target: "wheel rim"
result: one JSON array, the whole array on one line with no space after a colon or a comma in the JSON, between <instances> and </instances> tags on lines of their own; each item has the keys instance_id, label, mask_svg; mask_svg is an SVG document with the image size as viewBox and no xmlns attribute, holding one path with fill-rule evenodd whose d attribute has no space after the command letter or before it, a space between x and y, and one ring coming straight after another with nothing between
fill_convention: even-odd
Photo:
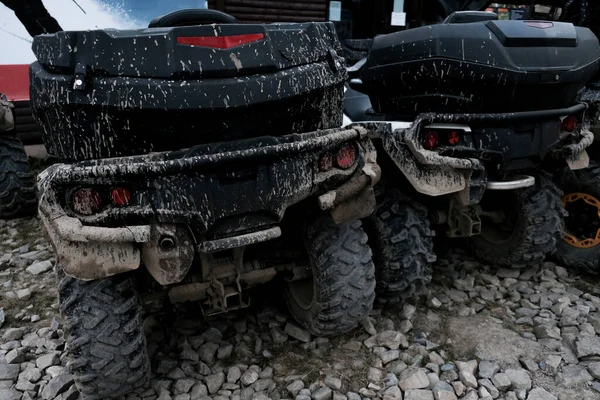
<instances>
[{"instance_id":1,"label":"wheel rim","mask_svg":"<svg viewBox=\"0 0 600 400\"><path fill-rule=\"evenodd\" d=\"M582 192L576 192L565 195L562 199L563 206L569 214L565 221L565 230L564 241L574 247L582 249L595 247L600 244L600 200L593 196Z\"/></svg>"},{"instance_id":2,"label":"wheel rim","mask_svg":"<svg viewBox=\"0 0 600 400\"><path fill-rule=\"evenodd\" d=\"M315 294L314 285L314 279L306 279L306 280L291 282L287 283L290 296L294 299L295 303L303 310L308 310L312 307L314 300L314 292Z\"/></svg>"}]
</instances>

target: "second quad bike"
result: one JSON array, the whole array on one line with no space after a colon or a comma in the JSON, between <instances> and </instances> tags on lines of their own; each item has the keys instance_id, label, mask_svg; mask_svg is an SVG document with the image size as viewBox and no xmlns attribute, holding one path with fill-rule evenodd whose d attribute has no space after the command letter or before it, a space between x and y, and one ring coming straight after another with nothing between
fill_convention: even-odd
<instances>
[{"instance_id":1,"label":"second quad bike","mask_svg":"<svg viewBox=\"0 0 600 400\"><path fill-rule=\"evenodd\" d=\"M377 143L385 183L395 189L386 191L403 204L421 208L416 203L425 205L433 222L449 237L466 238L479 258L488 263L516 267L538 263L554 251L562 239L564 211L561 200L561 192L552 181L552 173L564 168L575 171L587 167L589 159L585 150L593 141L587 102L578 100L578 93L599 70L600 46L592 31L568 23L536 21L500 21L496 14L487 12L458 12L449 16L444 23L375 37L367 59L348 69L353 77L346 92L346 122L369 121L372 130L380 133ZM378 282L379 295L394 291L395 280L403 274L392 274L393 268L415 276L427 267L427 257L412 257L401 266L389 263L380 267L378 277L387 277ZM410 248L431 248L432 239L425 226L397 239L397 245L411 240ZM387 199L377 203L379 208L395 201ZM421 214L413 212L412 222Z\"/></svg>"},{"instance_id":2,"label":"second quad bike","mask_svg":"<svg viewBox=\"0 0 600 400\"><path fill-rule=\"evenodd\" d=\"M40 215L57 254L61 313L66 321L71 370L81 393L88 399L116 397L144 384L150 365L141 324L140 295L165 293L172 303L197 301L206 316L248 306L247 290L276 278L284 285L286 302L295 319L316 336L331 335L353 330L371 310L375 294L375 274L372 253L360 221L375 209L374 185L381 174L368 131L361 127L341 128L344 83L347 77L340 47L332 23L275 24L237 24L232 16L211 10L183 10L155 19L147 29L73 31L35 37L33 49L38 61L30 66L32 111L42 127L47 151L62 161L39 174ZM102 333L103 341L92 340Z\"/></svg>"}]
</instances>

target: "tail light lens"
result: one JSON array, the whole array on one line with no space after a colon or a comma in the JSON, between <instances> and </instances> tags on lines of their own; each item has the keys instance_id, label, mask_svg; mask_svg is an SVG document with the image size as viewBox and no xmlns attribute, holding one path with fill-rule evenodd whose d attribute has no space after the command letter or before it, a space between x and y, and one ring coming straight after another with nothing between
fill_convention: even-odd
<instances>
[{"instance_id":1,"label":"tail light lens","mask_svg":"<svg viewBox=\"0 0 600 400\"><path fill-rule=\"evenodd\" d=\"M459 143L461 136L459 132L457 131L452 131L448 133L447 138L448 144L453 146Z\"/></svg>"},{"instance_id":2,"label":"tail light lens","mask_svg":"<svg viewBox=\"0 0 600 400\"><path fill-rule=\"evenodd\" d=\"M318 165L320 171L325 172L330 171L333 167L333 157L331 154L327 153L323 155L320 157Z\"/></svg>"},{"instance_id":3,"label":"tail light lens","mask_svg":"<svg viewBox=\"0 0 600 400\"><path fill-rule=\"evenodd\" d=\"M569 116L565 118L564 118L561 125L562 131L570 132L574 131L576 127L578 122L578 118L575 116Z\"/></svg>"},{"instance_id":4,"label":"tail light lens","mask_svg":"<svg viewBox=\"0 0 600 400\"><path fill-rule=\"evenodd\" d=\"M432 150L436 148L438 146L439 142L439 135L437 132L433 131L425 131L424 135L423 136L423 143L422 141L423 147L427 150Z\"/></svg>"},{"instance_id":5,"label":"tail light lens","mask_svg":"<svg viewBox=\"0 0 600 400\"><path fill-rule=\"evenodd\" d=\"M356 150L354 146L350 145L346 145L339 150L336 156L336 163L339 168L343 169L347 169L351 167L355 164L356 160Z\"/></svg>"},{"instance_id":6,"label":"tail light lens","mask_svg":"<svg viewBox=\"0 0 600 400\"><path fill-rule=\"evenodd\" d=\"M120 206L125 206L129 204L131 200L132 196L130 190L126 188L120 187L112 189L111 194L112 200L115 205Z\"/></svg>"},{"instance_id":7,"label":"tail light lens","mask_svg":"<svg viewBox=\"0 0 600 400\"><path fill-rule=\"evenodd\" d=\"M103 200L100 192L95 189L89 188L82 188L84 189L79 189L74 192L71 197L71 205L74 211L82 215L92 215L98 212L102 209L103 204Z\"/></svg>"},{"instance_id":8,"label":"tail light lens","mask_svg":"<svg viewBox=\"0 0 600 400\"><path fill-rule=\"evenodd\" d=\"M256 33L254 34L249 34L226 36L204 36L182 37L177 37L177 43L187 45L202 47L221 49L228 49L264 39L264 33Z\"/></svg>"}]
</instances>

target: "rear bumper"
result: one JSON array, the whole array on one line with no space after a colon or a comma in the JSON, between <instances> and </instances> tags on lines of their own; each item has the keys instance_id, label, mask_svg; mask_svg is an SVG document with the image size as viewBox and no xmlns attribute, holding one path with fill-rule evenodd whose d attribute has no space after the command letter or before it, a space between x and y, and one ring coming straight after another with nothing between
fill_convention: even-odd
<instances>
[{"instance_id":1,"label":"rear bumper","mask_svg":"<svg viewBox=\"0 0 600 400\"><path fill-rule=\"evenodd\" d=\"M82 279L95 279L135 269L157 249L158 232L173 231L175 236L185 236L185 252L211 252L269 240L280 235L278 226L287 208L312 196L319 208L331 211L334 218L360 192L372 197L372 186L378 181L380 172L376 162L376 153L365 129L359 127L352 129L338 129L274 138L263 138L263 146L256 142L227 151L218 151L218 146L203 146L185 151L54 165L43 172L38 178L40 215L56 250L59 261L67 274ZM94 187L100 192L116 185L130 187L134 195L130 204L121 208L110 204L92 217L75 214L67 200L71 189L82 187ZM334 168L322 173L318 166L319 157L348 144L354 145L358 161L349 169ZM363 218L373 211L366 208L352 218Z\"/></svg>"},{"instance_id":2,"label":"rear bumper","mask_svg":"<svg viewBox=\"0 0 600 400\"><path fill-rule=\"evenodd\" d=\"M478 187L485 188L488 175L510 172L512 166L516 169L529 166L533 167L543 162L547 156L568 161L584 157L586 148L592 144L594 136L588 124L584 122L572 134L564 135L560 132L558 118L573 115L581 115L586 108L584 103L569 108L531 112L496 114L421 114L413 123L394 123L386 122L366 124L380 133L384 149L418 192L431 196L438 196L468 190L474 180ZM423 147L421 137L423 129L434 124L441 124L485 127L490 126L499 126L509 132L503 137L487 127L490 132L481 141L473 133L468 144L447 149L428 150ZM533 133L520 134L510 128L513 124L522 126L529 124ZM489 168L492 164L496 169Z\"/></svg>"}]
</instances>

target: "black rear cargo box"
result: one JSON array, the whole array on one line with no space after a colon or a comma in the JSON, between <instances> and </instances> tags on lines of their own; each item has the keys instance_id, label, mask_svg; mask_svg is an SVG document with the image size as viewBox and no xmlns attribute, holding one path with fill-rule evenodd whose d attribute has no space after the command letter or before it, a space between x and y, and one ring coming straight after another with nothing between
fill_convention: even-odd
<instances>
[{"instance_id":1,"label":"black rear cargo box","mask_svg":"<svg viewBox=\"0 0 600 400\"><path fill-rule=\"evenodd\" d=\"M564 108L572 105L578 92L599 68L600 50L598 40L589 29L577 27L567 23L536 21L511 21L503 20L460 24L443 24L418 28L376 37L361 76L365 92L370 96L374 109L379 112L410 116L423 112L508 112Z\"/></svg>"},{"instance_id":2,"label":"black rear cargo box","mask_svg":"<svg viewBox=\"0 0 600 400\"><path fill-rule=\"evenodd\" d=\"M199 144L234 140L266 135L282 135L338 127L342 122L343 85L346 78L341 48L332 23L305 23L299 24L247 25L233 24L155 28L135 30L104 30L69 32L38 36L34 40L33 49L38 61L31 66L31 98L34 115L43 127L44 140L50 154L68 161L131 155L184 148Z\"/></svg>"}]
</instances>

